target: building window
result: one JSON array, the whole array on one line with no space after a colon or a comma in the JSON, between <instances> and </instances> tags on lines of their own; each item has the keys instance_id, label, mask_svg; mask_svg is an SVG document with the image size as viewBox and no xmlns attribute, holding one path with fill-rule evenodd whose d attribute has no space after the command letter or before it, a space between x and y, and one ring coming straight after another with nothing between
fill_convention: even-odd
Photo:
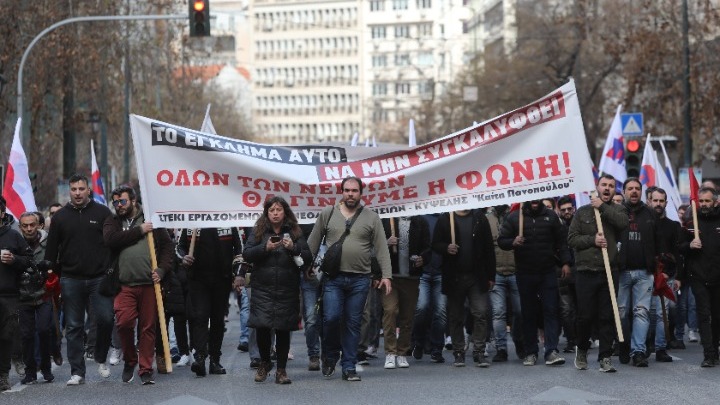
<instances>
[{"instance_id":1,"label":"building window","mask_svg":"<svg viewBox=\"0 0 720 405\"><path fill-rule=\"evenodd\" d=\"M418 94L425 95L432 95L433 91L433 82L431 81L420 81L422 82L418 82Z\"/></svg>"},{"instance_id":2,"label":"building window","mask_svg":"<svg viewBox=\"0 0 720 405\"><path fill-rule=\"evenodd\" d=\"M409 26L407 25L398 25L394 26L395 38L408 38L410 37L409 32Z\"/></svg>"},{"instance_id":3,"label":"building window","mask_svg":"<svg viewBox=\"0 0 720 405\"><path fill-rule=\"evenodd\" d=\"M423 24L418 24L417 28L418 32L418 37L423 38L428 38L432 37L432 33L433 25L432 23L421 23Z\"/></svg>"},{"instance_id":4,"label":"building window","mask_svg":"<svg viewBox=\"0 0 720 405\"><path fill-rule=\"evenodd\" d=\"M410 58L409 54L405 53L406 54L395 54L395 65L398 66L409 66L410 64Z\"/></svg>"},{"instance_id":5,"label":"building window","mask_svg":"<svg viewBox=\"0 0 720 405\"><path fill-rule=\"evenodd\" d=\"M375 96L387 95L387 83L373 83L373 93L371 93Z\"/></svg>"},{"instance_id":6,"label":"building window","mask_svg":"<svg viewBox=\"0 0 720 405\"><path fill-rule=\"evenodd\" d=\"M432 1L430 0L416 0L416 4L418 9L428 9L432 7Z\"/></svg>"},{"instance_id":7,"label":"building window","mask_svg":"<svg viewBox=\"0 0 720 405\"><path fill-rule=\"evenodd\" d=\"M370 11L384 11L385 7L385 0L371 0L370 3Z\"/></svg>"},{"instance_id":8,"label":"building window","mask_svg":"<svg viewBox=\"0 0 720 405\"><path fill-rule=\"evenodd\" d=\"M420 66L431 66L433 63L433 52L431 51L423 51L418 53L418 58L417 65Z\"/></svg>"},{"instance_id":9,"label":"building window","mask_svg":"<svg viewBox=\"0 0 720 405\"><path fill-rule=\"evenodd\" d=\"M373 26L371 32L372 34L372 38L386 38L386 27L384 26Z\"/></svg>"},{"instance_id":10,"label":"building window","mask_svg":"<svg viewBox=\"0 0 720 405\"><path fill-rule=\"evenodd\" d=\"M407 10L408 8L408 0L393 0L393 10Z\"/></svg>"},{"instance_id":11,"label":"building window","mask_svg":"<svg viewBox=\"0 0 720 405\"><path fill-rule=\"evenodd\" d=\"M388 114L387 110L381 109L377 109L373 110L373 122L387 122L388 120Z\"/></svg>"},{"instance_id":12,"label":"building window","mask_svg":"<svg viewBox=\"0 0 720 405\"><path fill-rule=\"evenodd\" d=\"M375 67L383 67L387 66L387 56L385 55L374 55L372 58L372 66Z\"/></svg>"},{"instance_id":13,"label":"building window","mask_svg":"<svg viewBox=\"0 0 720 405\"><path fill-rule=\"evenodd\" d=\"M396 83L395 88L395 93L399 95L400 94L406 94L406 95L411 93L411 87L410 83L400 82L402 83Z\"/></svg>"}]
</instances>

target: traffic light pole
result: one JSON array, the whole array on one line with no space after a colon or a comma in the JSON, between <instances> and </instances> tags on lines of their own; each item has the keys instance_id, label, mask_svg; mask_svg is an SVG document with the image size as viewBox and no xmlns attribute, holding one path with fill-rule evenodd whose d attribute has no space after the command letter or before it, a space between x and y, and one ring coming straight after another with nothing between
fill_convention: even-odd
<instances>
[{"instance_id":1,"label":"traffic light pole","mask_svg":"<svg viewBox=\"0 0 720 405\"><path fill-rule=\"evenodd\" d=\"M17 112L18 118L22 118L23 114L23 69L30 52L35 44L44 36L55 29L68 24L80 22L113 21L158 20L163 20L186 19L189 17L185 14L175 14L173 15L136 15L114 16L93 16L75 17L62 20L48 27L37 35L30 43L23 54L19 67L17 87ZM24 144L24 130L26 123L23 119L22 124L23 128L19 131ZM25 146L26 154L29 149Z\"/></svg>"}]
</instances>

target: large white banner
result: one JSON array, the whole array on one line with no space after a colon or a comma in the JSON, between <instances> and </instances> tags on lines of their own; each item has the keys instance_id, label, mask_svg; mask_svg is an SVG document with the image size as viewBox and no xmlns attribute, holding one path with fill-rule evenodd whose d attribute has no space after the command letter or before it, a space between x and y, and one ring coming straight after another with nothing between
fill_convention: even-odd
<instances>
[{"instance_id":1,"label":"large white banner","mask_svg":"<svg viewBox=\"0 0 720 405\"><path fill-rule=\"evenodd\" d=\"M197 131L135 115L130 116L140 185L146 214L157 227L193 227L252 226L262 213L264 200L277 194L287 200L301 223L313 223L322 209L339 201L341 197L340 181L347 176L358 176L365 182L364 203L384 217L405 216L498 205L559 196L594 189L594 181L575 87L572 81L550 94L526 106L429 143L414 147L400 146L369 148L349 147L337 144L309 145L270 145L253 143Z\"/></svg>"}]
</instances>

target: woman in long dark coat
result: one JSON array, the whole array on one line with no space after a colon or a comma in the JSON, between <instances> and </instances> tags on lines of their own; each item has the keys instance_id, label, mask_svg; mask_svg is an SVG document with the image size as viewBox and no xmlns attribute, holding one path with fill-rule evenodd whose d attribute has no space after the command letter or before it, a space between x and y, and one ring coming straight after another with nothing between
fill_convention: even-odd
<instances>
[{"instance_id":1,"label":"woman in long dark coat","mask_svg":"<svg viewBox=\"0 0 720 405\"><path fill-rule=\"evenodd\" d=\"M265 381L269 372L273 367L271 360L271 332L275 330L277 359L276 384L290 384L291 380L287 377L286 368L290 344L290 332L298 329L300 309L300 265L296 258L300 257L304 263L311 263L312 257L296 218L286 201L280 197L273 197L264 204L263 214L256 223L253 232L253 236L248 242L243 253L244 260L253 265L251 284L250 314L248 326L256 328L258 349L262 360L255 376L256 383Z\"/></svg>"}]
</instances>

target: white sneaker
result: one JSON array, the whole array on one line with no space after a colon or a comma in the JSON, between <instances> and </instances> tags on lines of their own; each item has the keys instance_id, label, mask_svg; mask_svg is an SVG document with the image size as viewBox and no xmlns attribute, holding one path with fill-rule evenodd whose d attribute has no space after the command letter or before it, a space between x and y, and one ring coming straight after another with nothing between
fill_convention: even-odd
<instances>
[{"instance_id":1,"label":"white sneaker","mask_svg":"<svg viewBox=\"0 0 720 405\"><path fill-rule=\"evenodd\" d=\"M109 367L105 364L107 363L99 363L98 366L98 371L101 377L106 378L110 377L111 373Z\"/></svg>"},{"instance_id":2,"label":"white sneaker","mask_svg":"<svg viewBox=\"0 0 720 405\"><path fill-rule=\"evenodd\" d=\"M396 367L396 355L392 354L388 354L387 356L386 354L386 359L384 367L386 369L395 369Z\"/></svg>"},{"instance_id":3,"label":"white sneaker","mask_svg":"<svg viewBox=\"0 0 720 405\"><path fill-rule=\"evenodd\" d=\"M400 368L409 368L410 366L407 360L406 356L397 356L396 359L397 366Z\"/></svg>"},{"instance_id":4,"label":"white sneaker","mask_svg":"<svg viewBox=\"0 0 720 405\"><path fill-rule=\"evenodd\" d=\"M292 352L288 352L288 360L294 360L294 354L293 356Z\"/></svg>"},{"instance_id":5,"label":"white sneaker","mask_svg":"<svg viewBox=\"0 0 720 405\"><path fill-rule=\"evenodd\" d=\"M373 358L376 358L377 356L377 349L375 346L371 345L365 350L365 353L369 356Z\"/></svg>"},{"instance_id":6,"label":"white sneaker","mask_svg":"<svg viewBox=\"0 0 720 405\"><path fill-rule=\"evenodd\" d=\"M190 361L190 356L186 355L182 355L180 359L176 364L176 366L181 367L187 366Z\"/></svg>"},{"instance_id":7,"label":"white sneaker","mask_svg":"<svg viewBox=\"0 0 720 405\"><path fill-rule=\"evenodd\" d=\"M121 350L116 348L110 348L109 364L113 366L119 364L121 354Z\"/></svg>"},{"instance_id":8,"label":"white sneaker","mask_svg":"<svg viewBox=\"0 0 720 405\"><path fill-rule=\"evenodd\" d=\"M693 330L689 330L688 334L688 338L689 342L698 342L699 339L698 338L697 333Z\"/></svg>"},{"instance_id":9,"label":"white sneaker","mask_svg":"<svg viewBox=\"0 0 720 405\"><path fill-rule=\"evenodd\" d=\"M69 386L80 385L85 383L85 381L84 377L77 375L72 375L70 379L68 380L67 385Z\"/></svg>"}]
</instances>

